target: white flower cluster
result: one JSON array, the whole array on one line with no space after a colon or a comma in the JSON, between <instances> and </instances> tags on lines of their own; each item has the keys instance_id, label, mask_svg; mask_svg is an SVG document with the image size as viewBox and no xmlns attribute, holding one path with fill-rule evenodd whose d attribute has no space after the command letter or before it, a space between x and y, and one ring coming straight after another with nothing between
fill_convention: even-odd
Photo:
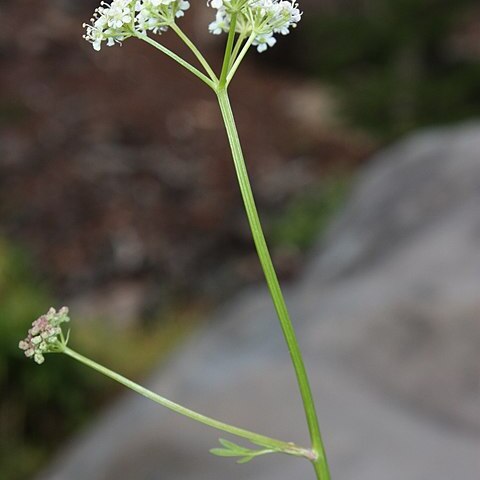
<instances>
[{"instance_id":1,"label":"white flower cluster","mask_svg":"<svg viewBox=\"0 0 480 480\"><path fill-rule=\"evenodd\" d=\"M32 358L38 364L44 363L44 354L61 351L62 347L64 347L66 342L63 338L61 327L62 324L69 321L68 312L68 307L63 307L58 312L52 307L47 314L43 315L33 322L32 327L29 329L27 337L19 343L19 348L24 351L26 358Z\"/></svg>"},{"instance_id":2,"label":"white flower cluster","mask_svg":"<svg viewBox=\"0 0 480 480\"><path fill-rule=\"evenodd\" d=\"M107 46L112 46L138 33L145 34L149 31L156 33L162 33L178 18L183 16L185 11L189 9L190 3L186 0L113 0L110 4L103 1L95 11L90 24L84 24L86 31L84 39L91 43L96 51L100 50L103 42L106 42Z\"/></svg>"},{"instance_id":3,"label":"white flower cluster","mask_svg":"<svg viewBox=\"0 0 480 480\"><path fill-rule=\"evenodd\" d=\"M259 52L263 52L276 44L275 34L287 35L290 31L290 28L295 28L301 19L302 14L298 7L296 0L210 0L208 5L217 10L215 21L210 24L209 28L210 32L217 35L229 31L233 14L237 15L236 31L240 34L249 35L252 33L256 34L253 44Z\"/></svg>"}]
</instances>

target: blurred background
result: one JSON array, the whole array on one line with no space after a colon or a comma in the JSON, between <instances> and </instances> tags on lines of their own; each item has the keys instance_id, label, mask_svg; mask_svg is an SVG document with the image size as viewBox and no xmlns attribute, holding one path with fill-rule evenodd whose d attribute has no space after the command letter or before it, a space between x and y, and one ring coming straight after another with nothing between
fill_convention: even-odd
<instances>
[{"instance_id":1,"label":"blurred background","mask_svg":"<svg viewBox=\"0 0 480 480\"><path fill-rule=\"evenodd\" d=\"M25 361L17 347L32 320L52 306L69 305L75 318L74 343L79 350L133 378L141 379L191 333L200 329L213 310L243 288L260 284L262 277L241 204L226 139L215 99L205 86L146 45L131 39L121 48L105 48L96 54L82 38L82 23L89 19L98 2L89 0L0 0L0 309L0 479L29 480L53 458L63 442L88 424L121 391L113 384L63 358L50 358L43 369ZM232 97L258 204L279 273L285 284L294 284L339 211L347 204L355 178L369 166L372 155L396 140L425 127L452 125L477 118L480 112L480 8L475 0L303 0L304 19L298 29L266 54L251 53L232 86ZM194 2L182 24L218 69L221 61L224 38L210 36L205 29L213 14L202 2ZM161 38L170 48L189 55L170 32Z\"/></svg>"}]
</instances>

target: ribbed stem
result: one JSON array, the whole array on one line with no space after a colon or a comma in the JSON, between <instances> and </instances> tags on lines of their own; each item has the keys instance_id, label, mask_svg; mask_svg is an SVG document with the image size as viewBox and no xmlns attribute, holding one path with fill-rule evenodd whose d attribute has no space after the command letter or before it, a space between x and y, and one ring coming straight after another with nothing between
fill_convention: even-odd
<instances>
[{"instance_id":1,"label":"ribbed stem","mask_svg":"<svg viewBox=\"0 0 480 480\"><path fill-rule=\"evenodd\" d=\"M232 109L226 89L218 89L217 95L231 148L238 181L253 237L257 251L288 348L296 375L302 399L309 431L312 443L312 448L317 458L313 461L316 474L319 480L330 480L329 471L312 393L303 359L280 285L274 268L261 225L249 179L241 145Z\"/></svg>"},{"instance_id":2,"label":"ribbed stem","mask_svg":"<svg viewBox=\"0 0 480 480\"><path fill-rule=\"evenodd\" d=\"M255 33L252 33L245 44L235 60L227 76L226 87L229 85L240 65L255 39Z\"/></svg>"},{"instance_id":3,"label":"ribbed stem","mask_svg":"<svg viewBox=\"0 0 480 480\"><path fill-rule=\"evenodd\" d=\"M221 75L220 74L219 87L223 89L226 85L227 79L228 72L229 74L231 56L234 48L234 44L236 32L236 27L238 14L236 13L231 14L230 26L224 58Z\"/></svg>"}]
</instances>

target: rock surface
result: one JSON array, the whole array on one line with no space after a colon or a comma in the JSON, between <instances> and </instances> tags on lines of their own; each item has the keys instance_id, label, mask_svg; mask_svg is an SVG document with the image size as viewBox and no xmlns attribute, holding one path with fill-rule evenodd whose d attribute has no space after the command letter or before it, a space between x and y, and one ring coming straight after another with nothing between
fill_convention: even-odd
<instances>
[{"instance_id":1,"label":"rock surface","mask_svg":"<svg viewBox=\"0 0 480 480\"><path fill-rule=\"evenodd\" d=\"M360 176L348 205L315 255L305 276L286 292L310 371L334 478L345 480L477 480L480 470L480 153L480 125L420 133L380 154ZM169 364L151 376L151 388L200 411L263 433L306 444L307 436L294 378L267 292L260 288L244 293L218 313L214 323L191 339ZM314 478L308 463L287 457L263 458L239 467L233 461L208 456L208 449L216 445L217 433L178 417L134 395L127 394L88 431L70 445L41 480L139 480L286 479Z\"/></svg>"}]
</instances>

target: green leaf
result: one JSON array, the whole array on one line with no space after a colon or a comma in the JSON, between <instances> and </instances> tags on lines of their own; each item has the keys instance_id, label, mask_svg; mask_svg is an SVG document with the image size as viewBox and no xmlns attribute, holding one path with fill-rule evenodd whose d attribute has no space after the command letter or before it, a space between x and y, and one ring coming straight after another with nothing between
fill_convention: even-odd
<instances>
[{"instance_id":1,"label":"green leaf","mask_svg":"<svg viewBox=\"0 0 480 480\"><path fill-rule=\"evenodd\" d=\"M240 464L244 464L249 462L255 458L255 456L247 456L238 460L236 463Z\"/></svg>"},{"instance_id":2,"label":"green leaf","mask_svg":"<svg viewBox=\"0 0 480 480\"><path fill-rule=\"evenodd\" d=\"M217 456L226 457L241 457L236 463L243 464L249 462L258 456L276 452L276 450L271 448L269 445L262 445L257 442L251 442L257 444L264 447L268 447L261 450L255 450L251 449L238 445L233 442L220 438L219 442L224 448L214 448L210 450L210 453Z\"/></svg>"},{"instance_id":3,"label":"green leaf","mask_svg":"<svg viewBox=\"0 0 480 480\"><path fill-rule=\"evenodd\" d=\"M234 443L225 439L221 438L219 439L219 443L225 447L226 448L233 451L244 451L246 452L251 451Z\"/></svg>"},{"instance_id":4,"label":"green leaf","mask_svg":"<svg viewBox=\"0 0 480 480\"><path fill-rule=\"evenodd\" d=\"M226 457L233 457L240 456L238 453L231 450L218 448L214 448L210 450L210 453L217 456Z\"/></svg>"}]
</instances>

